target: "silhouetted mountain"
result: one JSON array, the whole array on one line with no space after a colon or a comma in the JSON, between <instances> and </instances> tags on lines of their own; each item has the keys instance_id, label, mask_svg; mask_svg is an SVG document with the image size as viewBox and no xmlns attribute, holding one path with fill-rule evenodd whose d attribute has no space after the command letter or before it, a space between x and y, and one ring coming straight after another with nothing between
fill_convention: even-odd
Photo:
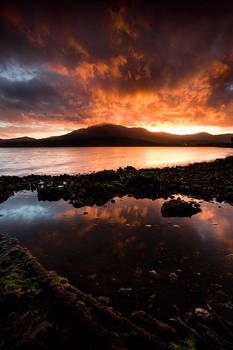
<instances>
[{"instance_id":1,"label":"silhouetted mountain","mask_svg":"<svg viewBox=\"0 0 233 350\"><path fill-rule=\"evenodd\" d=\"M36 139L29 137L18 137L20 138L4 139L0 139L0 144L1 142L8 143L16 143L27 142L36 141Z\"/></svg>"},{"instance_id":2,"label":"silhouetted mountain","mask_svg":"<svg viewBox=\"0 0 233 350\"><path fill-rule=\"evenodd\" d=\"M189 135L178 135L162 132L151 132L143 128L135 127L130 128L118 125L107 124L103 124L75 130L67 134L60 136L56 136L40 139L35 139L27 137L0 140L0 147L73 147L77 146L81 147L96 146L185 146L231 146L232 142L233 134L227 134L213 135L205 132Z\"/></svg>"}]
</instances>

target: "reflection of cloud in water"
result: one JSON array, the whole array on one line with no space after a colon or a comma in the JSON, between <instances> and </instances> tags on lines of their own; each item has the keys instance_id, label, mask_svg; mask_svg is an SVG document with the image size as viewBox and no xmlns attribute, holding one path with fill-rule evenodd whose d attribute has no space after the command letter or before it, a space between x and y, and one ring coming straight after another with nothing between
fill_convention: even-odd
<instances>
[{"instance_id":1,"label":"reflection of cloud in water","mask_svg":"<svg viewBox=\"0 0 233 350\"><path fill-rule=\"evenodd\" d=\"M160 206L159 203L152 202L150 199L137 200L138 204L135 204L136 199L129 197L124 197L124 200L116 200L114 204L110 202L106 206L98 207L95 206L91 207L85 207L77 209L72 209L62 213L56 217L60 220L66 218L66 219L70 218L84 220L89 223L92 220L98 220L98 222L104 222L109 224L113 224L124 225L128 224L132 226L144 225L146 221L147 223L148 209L150 206L152 211L156 208L155 215L159 216L157 212ZM89 214L82 218L79 217L85 210Z\"/></svg>"},{"instance_id":2,"label":"reflection of cloud in water","mask_svg":"<svg viewBox=\"0 0 233 350\"><path fill-rule=\"evenodd\" d=\"M188 226L190 230L198 233L204 244L207 244L209 240L217 239L221 244L222 242L231 253L233 250L233 240L232 219L233 207L228 204L222 204L220 209L217 203L212 203L202 202L201 206L202 212L189 218L163 218L161 215L160 210L164 200L160 199L153 201L149 199L141 199L137 200L132 197L125 197L122 199L116 199L115 203L108 203L103 207L85 207L77 209L72 209L64 212L58 215L56 219L60 220L66 218L84 221L88 227L79 230L79 236L80 236L88 232L96 225L100 223L111 224L115 224L125 226L132 226L136 227L143 226L147 224L157 225L164 225L170 223L169 229L171 229L172 224L178 224L182 226ZM82 211L87 211L88 215L81 217ZM179 230L175 231L176 235L182 232ZM191 200L187 197L184 197L185 200ZM93 220L95 224L91 223Z\"/></svg>"},{"instance_id":3,"label":"reflection of cloud in water","mask_svg":"<svg viewBox=\"0 0 233 350\"><path fill-rule=\"evenodd\" d=\"M18 208L1 210L1 214L4 216L7 215L9 219L10 218L15 220L19 219L23 220L30 221L38 217L49 216L50 214L47 209L42 206L38 205L23 205L25 206L21 206Z\"/></svg>"},{"instance_id":4,"label":"reflection of cloud in water","mask_svg":"<svg viewBox=\"0 0 233 350\"><path fill-rule=\"evenodd\" d=\"M105 206L98 206L78 208L74 208L68 203L62 200L55 202L38 202L36 193L28 193L19 193L0 205L0 211L3 215L0 219L0 229L15 235L23 240L27 246L31 244L39 255L45 249L62 249L66 246L78 246L81 239L86 239L90 246L101 230L106 235L101 238L111 240L111 247L115 246L116 250L122 251L135 241L135 236L143 246L143 236L149 232L153 235L162 235L164 240L174 239L174 249L178 249L178 245L201 240L199 244L207 245L214 242L214 246L223 245L228 252L233 252L233 234L232 229L233 215L233 207L224 203L220 209L217 204L204 202L201 204L202 212L189 218L162 218L161 213L161 206L165 200L137 199L131 197L115 198L115 203L108 202ZM180 229L173 229L174 224L180 225ZM84 211L88 211L88 215L83 215ZM190 200L185 196L184 199Z\"/></svg>"},{"instance_id":5,"label":"reflection of cloud in water","mask_svg":"<svg viewBox=\"0 0 233 350\"><path fill-rule=\"evenodd\" d=\"M233 231L232 226L233 216L232 218L233 211L233 207L228 204L222 204L220 209L217 204L209 203L202 203L202 212L192 218L193 222L197 228L203 240L207 241L211 238L215 238L225 245L225 247L229 252L233 252Z\"/></svg>"},{"instance_id":6,"label":"reflection of cloud in water","mask_svg":"<svg viewBox=\"0 0 233 350\"><path fill-rule=\"evenodd\" d=\"M24 220L28 222L38 219L38 220L55 218L59 213L62 213L72 206L62 200L56 202L42 201L38 201L36 192L19 192L12 196L6 201L0 204L0 212L7 221L7 218L11 219L11 221L15 221L19 220L24 221Z\"/></svg>"}]
</instances>

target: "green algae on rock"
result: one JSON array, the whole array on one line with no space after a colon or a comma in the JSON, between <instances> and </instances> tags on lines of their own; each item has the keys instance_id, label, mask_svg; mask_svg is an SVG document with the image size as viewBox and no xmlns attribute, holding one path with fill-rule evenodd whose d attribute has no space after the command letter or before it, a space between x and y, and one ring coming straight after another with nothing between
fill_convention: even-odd
<instances>
[{"instance_id":1,"label":"green algae on rock","mask_svg":"<svg viewBox=\"0 0 233 350\"><path fill-rule=\"evenodd\" d=\"M0 322L1 350L22 349L71 349L78 343L80 349L160 349L181 349L186 348L187 339L195 338L190 349L212 348L217 349L222 348L231 349L232 342L231 331L232 325L223 320L207 305L208 314L212 315L208 319L197 317L195 311L189 313L187 320L183 320L179 316L168 324L161 321L141 310L134 311L129 317L123 316L111 306L111 302L104 297L95 298L83 292L69 283L68 279L60 276L55 272L45 270L35 257L31 255L29 251L21 247L16 240L0 234L0 301L1 309ZM223 301L216 306L230 312L230 308L226 309L225 305L232 305ZM8 261L5 265L6 256Z\"/></svg>"},{"instance_id":2,"label":"green algae on rock","mask_svg":"<svg viewBox=\"0 0 233 350\"><path fill-rule=\"evenodd\" d=\"M64 349L70 349L78 342L81 349L139 349L143 348L150 349L166 349L166 343L160 337L137 325L120 314L107 304L102 302L101 298L95 298L82 292L71 285L66 278L61 277L54 272L45 270L35 258L27 250L20 247L15 239L11 239L1 234L0 247L0 296L1 312L0 321L1 349L7 350L16 349L50 349L55 348ZM6 266L2 264L6 256L11 256L11 263ZM174 330L173 341L177 340Z\"/></svg>"}]
</instances>

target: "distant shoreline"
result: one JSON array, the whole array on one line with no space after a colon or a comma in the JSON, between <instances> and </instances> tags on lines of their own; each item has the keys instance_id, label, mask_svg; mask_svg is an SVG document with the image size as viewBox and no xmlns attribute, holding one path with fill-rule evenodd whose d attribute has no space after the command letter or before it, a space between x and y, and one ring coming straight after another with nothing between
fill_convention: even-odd
<instances>
[{"instance_id":1,"label":"distant shoreline","mask_svg":"<svg viewBox=\"0 0 233 350\"><path fill-rule=\"evenodd\" d=\"M137 147L142 146L161 147L163 146L168 147L173 146L177 147L180 146L182 147L199 146L232 147L233 141L233 133L215 135L204 132L200 133L184 135L173 134L164 132L151 132L144 128L134 127L130 128L119 125L107 124L104 125L97 125L86 128L75 130L67 134L38 139L27 137L22 137L10 139L0 139L0 147L114 147L118 146L127 147L132 146Z\"/></svg>"},{"instance_id":2,"label":"distant shoreline","mask_svg":"<svg viewBox=\"0 0 233 350\"><path fill-rule=\"evenodd\" d=\"M36 145L29 146L21 145L15 146L17 145L0 145L0 148L51 148L98 148L105 147L107 148L124 147L169 147L173 148L177 147L182 148L182 147L186 148L197 147L204 148L202 147L221 148L233 148L232 144L221 145L223 144L213 144L193 145L166 145L160 144L162 145L81 145L77 146L73 145L52 145L54 146L46 145L42 145L34 146Z\"/></svg>"}]
</instances>

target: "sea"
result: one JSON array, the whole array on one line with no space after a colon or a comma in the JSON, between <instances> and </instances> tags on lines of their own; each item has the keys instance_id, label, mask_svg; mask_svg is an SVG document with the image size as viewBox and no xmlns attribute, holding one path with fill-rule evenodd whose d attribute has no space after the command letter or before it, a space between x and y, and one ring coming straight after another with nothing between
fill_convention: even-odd
<instances>
[{"instance_id":1,"label":"sea","mask_svg":"<svg viewBox=\"0 0 233 350\"><path fill-rule=\"evenodd\" d=\"M169 166L184 165L189 163L214 160L217 158L222 158L233 155L233 148L207 147L78 147L63 147L61 148L0 148L0 175L13 175L22 176L32 174L51 174L49 175L88 173L108 169L117 169L120 167L132 166L136 168L148 168Z\"/></svg>"}]
</instances>

